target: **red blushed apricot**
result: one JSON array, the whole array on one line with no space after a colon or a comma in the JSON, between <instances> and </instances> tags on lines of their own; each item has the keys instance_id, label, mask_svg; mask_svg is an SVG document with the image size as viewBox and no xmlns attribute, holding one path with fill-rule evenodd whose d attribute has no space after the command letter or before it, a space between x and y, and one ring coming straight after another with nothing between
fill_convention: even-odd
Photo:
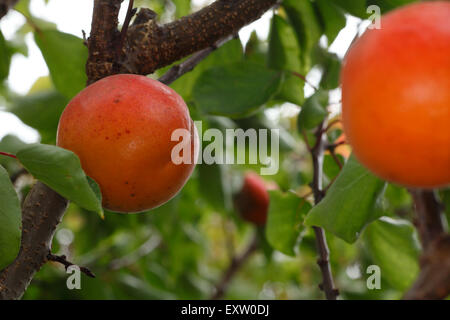
<instances>
[{"instance_id":1,"label":"red blushed apricot","mask_svg":"<svg viewBox=\"0 0 450 320\"><path fill-rule=\"evenodd\" d=\"M161 83L144 76L123 74L107 77L87 87L71 100L65 109L60 119L57 135L57 145L78 154L84 171L99 184L103 198L103 206L110 210L120 212L139 212L154 208L170 200L184 185L190 176L195 166L195 155L198 144L198 137L187 107L182 99L175 91ZM172 148L180 142L171 140L172 132L177 129L186 129L190 134L190 143L191 159L190 163L175 164L171 158Z\"/></svg>"},{"instance_id":2,"label":"red blushed apricot","mask_svg":"<svg viewBox=\"0 0 450 320\"><path fill-rule=\"evenodd\" d=\"M385 15L381 20L381 29L368 30L350 49L345 59L341 76L344 132L356 156L362 164L382 178L406 186L428 188L442 187L450 184L450 2L436 1L409 5Z\"/></svg>"},{"instance_id":3,"label":"red blushed apricot","mask_svg":"<svg viewBox=\"0 0 450 320\"><path fill-rule=\"evenodd\" d=\"M244 177L244 182L241 190L236 196L234 200L235 207L240 216L245 220L259 226L265 225L267 219L269 204L269 195L267 191L268 190L277 188L272 186L267 186L266 182L258 175L252 172L247 172Z\"/></svg>"}]
</instances>

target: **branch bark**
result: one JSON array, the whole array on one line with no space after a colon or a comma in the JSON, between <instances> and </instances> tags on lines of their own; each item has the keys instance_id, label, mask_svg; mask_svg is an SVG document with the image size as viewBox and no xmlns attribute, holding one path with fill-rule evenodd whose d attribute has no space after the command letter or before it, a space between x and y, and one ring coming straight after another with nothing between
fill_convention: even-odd
<instances>
[{"instance_id":1,"label":"branch bark","mask_svg":"<svg viewBox=\"0 0 450 320\"><path fill-rule=\"evenodd\" d=\"M22 211L22 232L21 247L18 255L11 265L4 269L0 274L0 299L20 299L34 275L47 261L47 257L50 252L52 240L56 227L60 222L67 206L67 200L42 183L38 181L27 196L24 203Z\"/></svg>"},{"instance_id":2,"label":"branch bark","mask_svg":"<svg viewBox=\"0 0 450 320\"><path fill-rule=\"evenodd\" d=\"M335 286L329 261L329 249L326 240L326 236L324 230L319 227L313 227L314 233L315 231L316 245L319 256L317 262L320 268L322 275L322 282L319 287L324 291L327 300L336 300L339 293ZM316 130L316 142L313 148L309 149L312 156L313 164L313 179L312 186L315 204L317 205L323 198L325 194L323 188L323 164L324 150L327 143L323 130L326 126L326 121L323 121Z\"/></svg>"},{"instance_id":3,"label":"branch bark","mask_svg":"<svg viewBox=\"0 0 450 320\"><path fill-rule=\"evenodd\" d=\"M140 9L134 22L128 29L120 61L116 61L114 52L119 38L117 29L117 13L121 0L96 0L96 5L99 9L97 15L94 9L93 24L99 25L92 31L91 38L101 46L100 48L94 47L89 43L90 54L87 67L88 77L91 83L111 74L118 73L149 74L162 67L169 65L178 60L200 50L208 48L221 39L236 33L244 26L256 20L265 12L277 3L277 0L218 0L206 7L190 15L181 18L173 22L162 25L156 24L156 14L149 9ZM106 28L115 32L97 32ZM110 49L109 53L103 49ZM114 67L117 62L118 68Z\"/></svg>"},{"instance_id":4,"label":"branch bark","mask_svg":"<svg viewBox=\"0 0 450 320\"><path fill-rule=\"evenodd\" d=\"M420 260L421 271L416 281L404 297L404 299L444 299L450 295L450 235L445 233L443 223L441 216L441 209L433 191L423 190L410 190L415 205L416 213L415 225L416 225L423 248L423 254Z\"/></svg>"}]
</instances>

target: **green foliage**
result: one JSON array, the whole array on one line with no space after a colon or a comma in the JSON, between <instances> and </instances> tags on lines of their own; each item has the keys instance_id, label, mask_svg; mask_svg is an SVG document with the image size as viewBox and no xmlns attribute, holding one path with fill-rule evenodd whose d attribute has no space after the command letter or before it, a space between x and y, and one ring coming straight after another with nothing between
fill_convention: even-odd
<instances>
[{"instance_id":1,"label":"green foliage","mask_svg":"<svg viewBox=\"0 0 450 320\"><path fill-rule=\"evenodd\" d=\"M319 226L348 242L352 243L356 241L365 226L379 217L383 214L381 206L382 195L385 188L385 183L370 173L352 156L345 165L341 173L328 191L324 199L310 211L305 221L306 226Z\"/></svg>"},{"instance_id":2,"label":"green foliage","mask_svg":"<svg viewBox=\"0 0 450 320\"><path fill-rule=\"evenodd\" d=\"M0 165L0 204L1 202L0 211L0 270L10 264L15 258L19 252L21 235L21 212L20 203L16 192L11 182L7 171Z\"/></svg>"},{"instance_id":3,"label":"green foliage","mask_svg":"<svg viewBox=\"0 0 450 320\"><path fill-rule=\"evenodd\" d=\"M242 117L247 116L255 112L275 94L279 89L281 78L281 72L261 68L261 66L255 63L249 63L240 62L224 66L220 66L209 69L201 74L197 80L193 89L193 98L196 104L201 111L208 114L228 116L229 117Z\"/></svg>"},{"instance_id":4,"label":"green foliage","mask_svg":"<svg viewBox=\"0 0 450 320\"><path fill-rule=\"evenodd\" d=\"M266 228L266 236L270 245L277 250L288 255L295 256L295 251L294 250L298 242L301 231L302 233L303 227L302 222L305 216L311 208L311 205L303 199L292 193L283 193L279 191L270 191L270 202L268 218Z\"/></svg>"},{"instance_id":5,"label":"green foliage","mask_svg":"<svg viewBox=\"0 0 450 320\"><path fill-rule=\"evenodd\" d=\"M98 188L92 189L93 180L88 181L84 172L81 168L80 160L73 152L55 146L40 144L33 144L18 151L17 157L23 165L33 176L49 186L64 197L76 203L81 207L99 213L102 217L103 211L101 204L101 198L99 197Z\"/></svg>"},{"instance_id":6,"label":"green foliage","mask_svg":"<svg viewBox=\"0 0 450 320\"><path fill-rule=\"evenodd\" d=\"M300 132L304 130L310 130L316 128L324 119L328 113L326 109L328 102L328 92L324 91L319 91L306 100L302 107L301 111L298 116L298 120L297 125Z\"/></svg>"},{"instance_id":7,"label":"green foliage","mask_svg":"<svg viewBox=\"0 0 450 320\"><path fill-rule=\"evenodd\" d=\"M12 105L8 110L17 116L26 124L38 130L41 135L45 140L41 142L55 143L56 139L56 131L60 116L65 107L68 102L67 98L55 90L46 90L22 97L20 97L13 99Z\"/></svg>"},{"instance_id":8,"label":"green foliage","mask_svg":"<svg viewBox=\"0 0 450 320\"><path fill-rule=\"evenodd\" d=\"M390 285L399 290L404 291L411 287L419 272L418 257L419 259L420 248L415 230L412 224L407 221L383 217L369 226L364 233L365 242L367 249L373 260L382 269L382 277L388 281Z\"/></svg>"},{"instance_id":9,"label":"green foliage","mask_svg":"<svg viewBox=\"0 0 450 320\"><path fill-rule=\"evenodd\" d=\"M302 72L300 48L294 29L288 22L278 15L273 16L269 39L268 66L275 69L290 71Z\"/></svg>"},{"instance_id":10,"label":"green foliage","mask_svg":"<svg viewBox=\"0 0 450 320\"><path fill-rule=\"evenodd\" d=\"M344 12L335 4L331 1L327 0L317 0L316 2L318 7L321 18L321 22L323 26L325 35L327 36L329 46L333 41L334 41L340 31L340 30L344 28L346 24L346 20Z\"/></svg>"},{"instance_id":11,"label":"green foliage","mask_svg":"<svg viewBox=\"0 0 450 320\"><path fill-rule=\"evenodd\" d=\"M85 71L85 66L88 54L87 48L83 44L83 40L70 34L65 33L54 30L39 30L35 32L35 40L43 55L48 67L54 84L57 90L64 94L68 99L74 96L86 86L87 78Z\"/></svg>"},{"instance_id":12,"label":"green foliage","mask_svg":"<svg viewBox=\"0 0 450 320\"><path fill-rule=\"evenodd\" d=\"M282 4L285 9L293 27L294 27L302 52L302 73L306 74L312 66L312 60L311 53L319 40L322 33L319 18L315 12L313 4L309 1L285 0Z\"/></svg>"}]
</instances>

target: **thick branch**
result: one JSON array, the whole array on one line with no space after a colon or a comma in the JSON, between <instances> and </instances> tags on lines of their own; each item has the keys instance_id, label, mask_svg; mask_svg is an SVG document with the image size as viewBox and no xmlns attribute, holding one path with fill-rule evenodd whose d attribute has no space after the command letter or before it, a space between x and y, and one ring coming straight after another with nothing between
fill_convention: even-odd
<instances>
[{"instance_id":1,"label":"thick branch","mask_svg":"<svg viewBox=\"0 0 450 320\"><path fill-rule=\"evenodd\" d=\"M47 261L47 257L50 252L52 239L57 226L61 219L67 206L67 200L49 188L41 182L37 182L27 196L23 205L22 216L22 234L21 247L18 255L12 264L3 270L0 274L0 299L20 299L34 275L42 266Z\"/></svg>"},{"instance_id":2,"label":"thick branch","mask_svg":"<svg viewBox=\"0 0 450 320\"><path fill-rule=\"evenodd\" d=\"M450 295L450 235L441 235L441 236L436 239L429 245L428 249L420 259L421 271L416 281L410 290L406 294L403 298L409 300L440 299L444 299Z\"/></svg>"},{"instance_id":3,"label":"thick branch","mask_svg":"<svg viewBox=\"0 0 450 320\"><path fill-rule=\"evenodd\" d=\"M214 293L209 300L217 300L223 297L230 283L234 276L248 259L256 250L258 247L258 238L256 234L246 249L237 257L233 257L230 264L228 268L223 275L220 281L217 285Z\"/></svg>"},{"instance_id":4,"label":"thick branch","mask_svg":"<svg viewBox=\"0 0 450 320\"><path fill-rule=\"evenodd\" d=\"M118 15L120 10L120 6L123 0L95 0L94 5L91 29L91 34L87 41L89 52L88 60L86 66L86 73L88 77L88 84L92 83L106 76L116 73L114 69L117 58L117 45L120 41L120 33L117 28L118 26Z\"/></svg>"},{"instance_id":5,"label":"thick branch","mask_svg":"<svg viewBox=\"0 0 450 320\"><path fill-rule=\"evenodd\" d=\"M443 299L450 295L450 235L444 233L444 228L441 216L441 209L433 191L423 190L409 190L412 196L414 201L416 212L415 224L417 228L424 252L420 260L421 271L416 281L412 287L405 295L404 299Z\"/></svg>"},{"instance_id":6,"label":"thick branch","mask_svg":"<svg viewBox=\"0 0 450 320\"><path fill-rule=\"evenodd\" d=\"M322 283L319 287L324 291L327 299L330 300L336 300L339 292L335 287L329 261L329 251L324 230L319 227L313 227L315 234L317 248L319 256L317 262L321 270L322 276ZM324 196L323 185L322 187L323 175L323 155L326 144L326 138L323 133L324 133L325 121L318 126L316 133L316 142L314 147L310 150L313 162L313 179L312 186L315 204L318 204Z\"/></svg>"},{"instance_id":7,"label":"thick branch","mask_svg":"<svg viewBox=\"0 0 450 320\"><path fill-rule=\"evenodd\" d=\"M256 20L265 12L275 5L278 0L218 0L199 11L170 23L160 26L155 22L154 17L143 10L138 14L140 21L129 28L127 39L126 54L127 59L122 63L120 73L150 74L156 70L193 53L211 46L221 39L236 33L244 26ZM147 15L147 19L142 16Z\"/></svg>"},{"instance_id":8,"label":"thick branch","mask_svg":"<svg viewBox=\"0 0 450 320\"><path fill-rule=\"evenodd\" d=\"M9 9L10 9L15 6L15 4L19 1L17 0L0 0L0 19L8 13Z\"/></svg>"},{"instance_id":9,"label":"thick branch","mask_svg":"<svg viewBox=\"0 0 450 320\"><path fill-rule=\"evenodd\" d=\"M433 191L425 190L410 190L415 205L416 215L415 224L418 230L419 234L424 250L426 250L430 243L440 235L444 231L439 204Z\"/></svg>"}]
</instances>

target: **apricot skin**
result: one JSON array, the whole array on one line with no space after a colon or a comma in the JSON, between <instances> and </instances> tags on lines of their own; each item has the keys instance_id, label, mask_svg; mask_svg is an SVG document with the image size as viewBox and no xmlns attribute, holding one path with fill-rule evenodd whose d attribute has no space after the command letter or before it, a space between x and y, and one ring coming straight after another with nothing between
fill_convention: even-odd
<instances>
[{"instance_id":1,"label":"apricot skin","mask_svg":"<svg viewBox=\"0 0 450 320\"><path fill-rule=\"evenodd\" d=\"M103 206L110 210L120 212L139 212L154 208L170 200L184 185L190 176L195 166L194 158L198 144L198 137L187 107L182 99L175 91L159 82L143 76L122 74L104 78L86 88L71 100L65 109L60 119L57 135L57 146L71 150L79 156L83 170L99 184L103 198ZM185 129L192 134L190 142L192 159L190 164L174 164L171 159L172 148L180 142L171 140L172 132L176 129Z\"/></svg>"},{"instance_id":2,"label":"apricot skin","mask_svg":"<svg viewBox=\"0 0 450 320\"><path fill-rule=\"evenodd\" d=\"M341 75L344 131L355 155L362 164L383 179L409 187L430 188L443 187L450 184L450 2L437 1L410 5L392 12L381 18L381 30L368 30L350 49L345 59Z\"/></svg>"},{"instance_id":3,"label":"apricot skin","mask_svg":"<svg viewBox=\"0 0 450 320\"><path fill-rule=\"evenodd\" d=\"M266 224L269 205L269 195L264 181L258 174L251 172L247 172L244 177L244 182L241 190L236 196L234 201L236 209L243 219L258 226L262 226Z\"/></svg>"}]
</instances>

